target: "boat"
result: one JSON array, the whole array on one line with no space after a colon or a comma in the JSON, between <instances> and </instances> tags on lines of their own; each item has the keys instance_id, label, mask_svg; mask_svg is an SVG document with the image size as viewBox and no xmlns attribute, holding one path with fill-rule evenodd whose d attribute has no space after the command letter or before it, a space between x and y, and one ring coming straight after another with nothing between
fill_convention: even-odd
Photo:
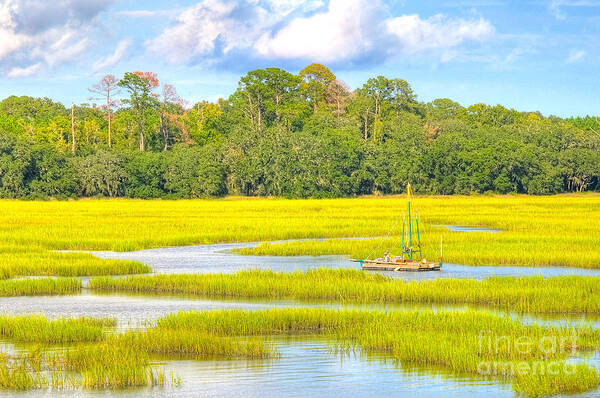
<instances>
[{"instance_id":1,"label":"boat","mask_svg":"<svg viewBox=\"0 0 600 398\"><path fill-rule=\"evenodd\" d=\"M413 220L411 212L411 187L409 183L407 187L408 209L407 217L403 217L402 228L402 238L401 251L400 255L391 255L390 251L386 251L383 257L372 259L364 259L352 260L360 263L362 270L371 271L413 271L417 272L432 271L441 271L442 263L443 237L440 238L440 260L437 262L426 260L422 255L419 226L419 221L418 212L415 213L416 241L413 241ZM384 241L390 237L400 218L398 218ZM381 247L382 242L371 254L376 251Z\"/></svg>"}]
</instances>

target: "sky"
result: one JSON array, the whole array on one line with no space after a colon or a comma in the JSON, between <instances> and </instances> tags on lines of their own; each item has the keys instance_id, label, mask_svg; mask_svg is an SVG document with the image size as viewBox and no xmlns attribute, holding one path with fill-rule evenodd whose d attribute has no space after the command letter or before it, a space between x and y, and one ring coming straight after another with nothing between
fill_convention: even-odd
<instances>
[{"instance_id":1,"label":"sky","mask_svg":"<svg viewBox=\"0 0 600 398\"><path fill-rule=\"evenodd\" d=\"M466 106L476 103L499 104L522 111L540 111L546 115L571 116L600 115L600 0L317 0L169 0L0 0L0 98L12 95L46 96L66 104L90 102L89 88L107 74L121 76L128 71L156 71L161 82L174 85L181 96L192 103L201 100L215 101L234 92L240 77L250 70L267 67L279 67L295 73L312 62L325 64L352 88L359 88L368 78L380 75L408 80L421 101L450 98Z\"/></svg>"}]
</instances>

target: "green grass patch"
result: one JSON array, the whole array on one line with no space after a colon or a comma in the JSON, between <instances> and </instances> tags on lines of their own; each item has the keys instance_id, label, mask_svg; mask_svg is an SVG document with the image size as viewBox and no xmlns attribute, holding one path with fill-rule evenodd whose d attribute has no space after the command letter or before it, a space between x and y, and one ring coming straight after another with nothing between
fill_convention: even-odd
<instances>
[{"instance_id":1,"label":"green grass patch","mask_svg":"<svg viewBox=\"0 0 600 398\"><path fill-rule=\"evenodd\" d=\"M151 273L151 267L136 261L110 260L101 259L88 253L64 253L39 249L25 249L18 247L2 247L0 251L0 279L5 279L26 276L49 276L72 277L131 274Z\"/></svg>"},{"instance_id":2,"label":"green grass patch","mask_svg":"<svg viewBox=\"0 0 600 398\"><path fill-rule=\"evenodd\" d=\"M577 327L528 325L510 317L474 311L371 311L322 309L318 308L292 309L287 308L256 311L231 310L183 312L162 317L147 329L106 335L96 342L87 332L77 332L86 342L68 345L62 350L45 351L40 349L16 357L0 356L0 388L17 390L36 389L120 389L133 387L165 385L167 379L163 369L152 365L152 358L171 359L254 359L273 358L278 355L267 341L272 336L319 336L331 344L333 349L341 353L356 352L397 360L408 366L429 368L512 384L515 391L533 397L589 391L600 387L598 371L584 364L571 366L570 357L579 352L594 351L600 347L600 331L583 325ZM49 321L39 318L30 322L32 329L72 329L77 322L99 328L112 325L112 320L73 319ZM54 342L61 339L48 339L46 332L20 332L9 337L18 340ZM25 318L8 318L0 322L12 323L15 329L24 328ZM34 333L34 337L18 337Z\"/></svg>"},{"instance_id":3,"label":"green grass patch","mask_svg":"<svg viewBox=\"0 0 600 398\"><path fill-rule=\"evenodd\" d=\"M407 281L397 280L381 275L354 270L334 269L319 269L289 273L258 270L242 271L230 274L202 274L134 276L123 278L100 277L91 279L89 288L102 291L195 295L214 298L218 297L308 300L326 300L332 302L385 304L389 303L454 304L480 305L498 309L523 313L574 314L600 314L600 278L590 277L568 276L544 278L540 276L526 277L494 277L483 280L459 279L442 279L418 281Z\"/></svg>"},{"instance_id":4,"label":"green grass patch","mask_svg":"<svg viewBox=\"0 0 600 398\"><path fill-rule=\"evenodd\" d=\"M579 350L596 350L600 341L600 332L588 327L575 328L526 325L515 319L473 311L457 312L440 312L420 311L398 312L311 309L275 309L258 311L227 310L203 312L190 312L168 315L159 320L157 326L158 330L193 331L223 336L274 335L318 335L334 339L334 348L345 351L381 354L411 365L440 368L457 374L467 374L511 383L515 392L534 397L588 391L600 387L600 373L587 365L571 366L567 358Z\"/></svg>"},{"instance_id":5,"label":"green grass patch","mask_svg":"<svg viewBox=\"0 0 600 398\"><path fill-rule=\"evenodd\" d=\"M103 339L103 333L107 327L112 327L116 325L116 320L111 318L105 319L99 319L86 317L49 319L42 315L20 315L16 316L2 315L0 318L0 338L6 339L17 342L36 343L61 344L79 342L88 342L99 341Z\"/></svg>"},{"instance_id":6,"label":"green grass patch","mask_svg":"<svg viewBox=\"0 0 600 398\"><path fill-rule=\"evenodd\" d=\"M81 280L74 278L35 278L30 279L0 280L0 297L23 296L61 295L70 295L80 293L82 285Z\"/></svg>"}]
</instances>

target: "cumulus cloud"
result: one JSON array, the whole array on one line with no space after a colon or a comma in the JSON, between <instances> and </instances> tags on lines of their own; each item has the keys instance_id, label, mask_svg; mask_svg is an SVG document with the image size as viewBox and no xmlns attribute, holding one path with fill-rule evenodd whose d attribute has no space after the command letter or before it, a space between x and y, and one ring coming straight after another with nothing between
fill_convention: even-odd
<instances>
[{"instance_id":1,"label":"cumulus cloud","mask_svg":"<svg viewBox=\"0 0 600 398\"><path fill-rule=\"evenodd\" d=\"M0 61L9 54L26 45L30 40L30 38L23 34L16 32L16 24L12 17L11 10L11 2L6 2L4 3L0 3Z\"/></svg>"},{"instance_id":2,"label":"cumulus cloud","mask_svg":"<svg viewBox=\"0 0 600 398\"><path fill-rule=\"evenodd\" d=\"M18 31L30 34L34 34L42 32L54 27L61 27L65 25L80 26L93 18L109 4L113 0L62 0L58 1L38 0L5 0L12 12L12 18Z\"/></svg>"},{"instance_id":3,"label":"cumulus cloud","mask_svg":"<svg viewBox=\"0 0 600 398\"><path fill-rule=\"evenodd\" d=\"M90 41L87 36L97 19L99 13L107 7L113 0L89 0L83 1L73 0L48 1L44 0L3 0L0 4L0 61L4 67L4 73L9 77L21 77L30 76L38 72L45 66L53 66L66 62L73 61L89 47Z\"/></svg>"},{"instance_id":4,"label":"cumulus cloud","mask_svg":"<svg viewBox=\"0 0 600 398\"><path fill-rule=\"evenodd\" d=\"M94 72L108 69L112 67L118 63L126 54L132 43L131 40L123 40L118 43L117 47L112 55L106 57L99 60L94 64L93 68Z\"/></svg>"},{"instance_id":5,"label":"cumulus cloud","mask_svg":"<svg viewBox=\"0 0 600 398\"><path fill-rule=\"evenodd\" d=\"M223 2L216 0L206 0L182 12L177 18L177 23L172 27L166 30L157 38L147 43L150 50L158 54L166 54L168 63L188 62L196 56L210 53L214 51L219 41L225 43L225 53L236 41L238 35L250 28L241 21L237 25L232 15L233 11L238 7L232 2ZM239 41L236 45L243 45ZM243 40L243 35L238 38Z\"/></svg>"},{"instance_id":6,"label":"cumulus cloud","mask_svg":"<svg viewBox=\"0 0 600 398\"><path fill-rule=\"evenodd\" d=\"M328 9L324 12L305 18L298 18L293 20L286 26L274 34L266 33L260 36L254 47L259 54L267 58L302 59L312 59L324 62L332 62L344 60L352 60L358 57L367 55L373 51L376 46L378 36L373 28L380 18L381 6L378 2L359 0L331 0Z\"/></svg>"},{"instance_id":7,"label":"cumulus cloud","mask_svg":"<svg viewBox=\"0 0 600 398\"><path fill-rule=\"evenodd\" d=\"M338 62L362 63L377 62L383 59L403 54L411 54L437 51L436 56L447 61L455 57L457 51L450 51L465 43L484 40L495 32L490 22L482 18L469 20L438 15L424 19L417 15L390 16L390 11L381 0L331 0L326 4L319 0L287 0L283 1L263 0L230 1L226 0L205 0L181 12L173 25L145 44L152 53L162 55L170 63L225 62L231 54L241 59L298 60L307 60L334 64Z\"/></svg>"}]
</instances>

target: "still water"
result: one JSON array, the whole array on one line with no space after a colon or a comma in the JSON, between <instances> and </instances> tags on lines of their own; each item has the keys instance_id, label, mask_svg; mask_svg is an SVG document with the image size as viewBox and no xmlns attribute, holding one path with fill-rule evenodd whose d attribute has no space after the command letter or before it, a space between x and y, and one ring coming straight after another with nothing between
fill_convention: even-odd
<instances>
[{"instance_id":1,"label":"still water","mask_svg":"<svg viewBox=\"0 0 600 398\"><path fill-rule=\"evenodd\" d=\"M511 386L494 381L451 374L439 369L417 369L406 367L384 356L363 357L356 355L345 355L332 351L330 342L322 339L307 337L280 338L270 340L282 357L271 360L251 360L167 361L154 363L164 369L168 379L171 374L182 379L181 385L115 392L85 392L84 396L113 397L136 397L189 396L214 397L330 397L337 394L350 397L392 396L397 397L470 397L513 397ZM310 306L337 308L365 308L383 310L432 309L432 307L410 306L350 306L319 304L306 304L282 301L262 301L206 300L195 298L109 294L95 294L84 291L83 295L58 297L21 297L0 299L0 313L42 313L51 317L84 315L98 317L114 316L117 320L119 329L139 328L167 313L191 310L239 309L254 310L277 307ZM82 392L67 392L34 391L24 393L0 392L0 397L8 396L29 397L59 396L70 397L82 396ZM553 323L557 321L526 317L525 322ZM433 307L438 310L461 310L467 307ZM15 347L3 347L13 352ZM576 324L581 320L571 320Z\"/></svg>"},{"instance_id":2,"label":"still water","mask_svg":"<svg viewBox=\"0 0 600 398\"><path fill-rule=\"evenodd\" d=\"M480 380L446 374L438 370L404 369L398 364L383 357L364 358L354 355L350 356L332 353L330 346L326 341L315 339L276 339L272 342L281 355L281 359L266 361L229 360L225 361L172 361L161 363L165 370L181 377L182 381L180 386L169 385L163 388L147 388L116 393L106 392L86 392L84 396L105 397L160 397L164 396L265 398L270 397L412 397L464 397L513 397L511 386L488 380ZM18 394L0 393L0 396L37 397L57 395L38 391ZM81 396L81 393L73 392L58 395L68 397Z\"/></svg>"},{"instance_id":3,"label":"still water","mask_svg":"<svg viewBox=\"0 0 600 398\"><path fill-rule=\"evenodd\" d=\"M364 357L334 353L326 340L312 338L279 338L271 340L282 357L267 361L229 360L225 361L168 361L160 363L166 373L181 377L182 385L115 392L64 392L36 391L16 394L0 391L0 396L36 397L47 396L147 397L178 396L223 397L330 397L335 395L353 397L514 397L511 386L492 380L485 380L448 374L438 369L411 369L384 357ZM240 301L161 296L108 294L98 294L85 290L81 295L58 297L22 297L0 298L0 313L41 313L50 316L73 316L116 317L119 329L143 327L166 313L193 310L236 309L253 310L276 307L311 306L338 308L342 306L335 304L316 304L279 301ZM358 264L342 256L306 256L296 257L244 256L233 254L231 249L254 246L259 243L238 243L144 250L124 253L110 252L93 252L97 257L105 258L135 260L148 264L158 273L200 273L233 272L245 269L267 269L286 272L324 267L329 268L359 268ZM564 268L504 267L471 267L462 265L446 264L441 272L423 273L393 273L394 277L412 280L435 278L466 278L481 279L496 275L505 276L534 275L554 276L559 275L589 275L600 276L600 271ZM580 323L582 318L568 319L521 317L525 322L556 323ZM381 310L401 310L428 307L406 306L370 306ZM467 307L433 307L438 310L468 308ZM343 306L364 309L364 306ZM586 396L597 396L595 392Z\"/></svg>"},{"instance_id":4,"label":"still water","mask_svg":"<svg viewBox=\"0 0 600 398\"><path fill-rule=\"evenodd\" d=\"M156 273L227 273L250 269L268 269L281 272L288 272L319 268L351 268L360 269L359 263L355 262L344 256L329 255L323 256L300 256L290 257L268 256L244 256L231 253L233 249L253 247L261 242L218 244L154 249L126 252L96 251L92 253L100 258L134 260L150 265ZM532 276L536 275L551 276L573 275L592 276L600 276L600 270L562 267L520 267L498 266L470 266L454 264L444 264L440 272L403 272L389 273L390 276L407 280L418 280L440 278L457 278L484 279L493 276Z\"/></svg>"}]
</instances>

